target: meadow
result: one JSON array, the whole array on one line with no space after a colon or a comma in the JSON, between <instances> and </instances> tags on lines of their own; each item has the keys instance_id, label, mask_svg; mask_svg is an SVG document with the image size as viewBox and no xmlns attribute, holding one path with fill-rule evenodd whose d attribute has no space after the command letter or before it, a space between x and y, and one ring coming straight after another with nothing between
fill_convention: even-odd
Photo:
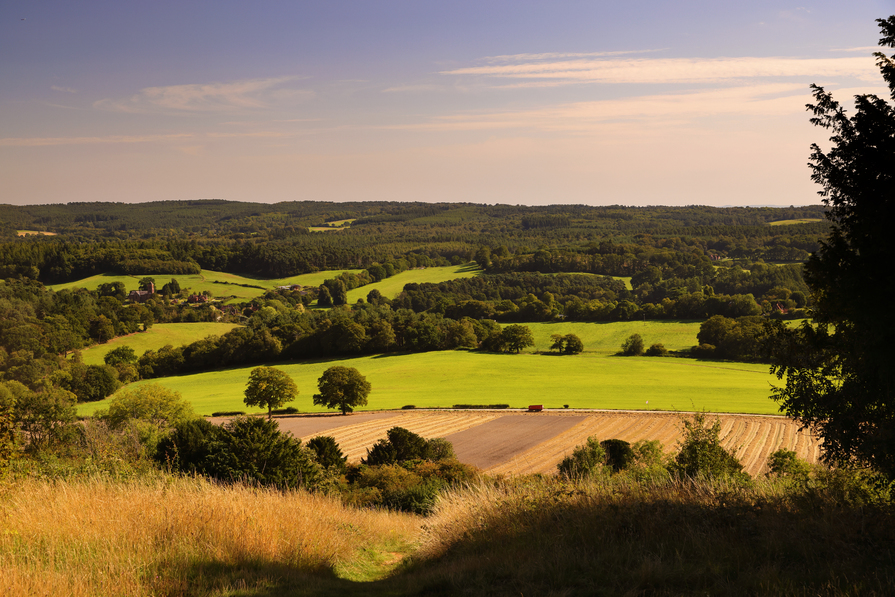
<instances>
[{"instance_id":1,"label":"meadow","mask_svg":"<svg viewBox=\"0 0 895 597\"><path fill-rule=\"evenodd\" d=\"M621 357L597 353L563 356L528 354L511 355L460 351L441 351L428 353L379 355L336 360L295 363L271 363L292 376L300 392L293 406L302 412L326 412L325 408L312 406L312 397L317 391L317 380L327 368L335 364L357 368L373 384L368 406L357 410L395 409L407 405L422 407L450 407L456 404L507 404L518 409L539 403L548 408L561 408L567 404L572 408L659 410L707 410L713 412L775 414L778 406L768 398L771 384L776 381L765 365L654 357ZM241 410L260 413L265 409L247 408L243 403L243 393L252 367L234 369L143 381L137 383L156 383L179 392L192 403L197 413L207 415L215 412ZM79 404L79 415L87 415L104 406L107 401Z\"/></svg>"},{"instance_id":2,"label":"meadow","mask_svg":"<svg viewBox=\"0 0 895 597\"><path fill-rule=\"evenodd\" d=\"M438 283L453 279L473 277L481 274L482 270L474 263L462 264L464 265L433 267L407 270L375 283L370 284L348 291L348 303L354 303L361 298L365 299L369 292L375 289L379 291L381 295L390 298L394 298L403 291L404 286L409 283Z\"/></svg>"},{"instance_id":3,"label":"meadow","mask_svg":"<svg viewBox=\"0 0 895 597\"><path fill-rule=\"evenodd\" d=\"M748 487L721 480L642 480L622 475L568 484L555 478L533 477L479 482L443 493L430 517L343 506L335 496L212 483L201 479L153 475L120 482L95 474L84 479L27 478L0 486L0 508L9 515L0 518L0 590L7 595L66 595L74 597L149 596L153 595L271 597L276 596L515 595L779 595L806 596L887 595L893 586L891 548L895 522L890 510L842 499L834 478L803 488L761 478Z\"/></svg>"},{"instance_id":4,"label":"meadow","mask_svg":"<svg viewBox=\"0 0 895 597\"><path fill-rule=\"evenodd\" d=\"M193 323L180 323L158 324L153 325L149 331L117 337L104 344L98 344L85 349L81 353L83 362L88 365L103 364L105 355L110 351L123 346L130 346L139 357L147 350L157 350L167 345L178 346L185 345L212 335L220 336L239 326L239 324L210 322L195 322Z\"/></svg>"},{"instance_id":5,"label":"meadow","mask_svg":"<svg viewBox=\"0 0 895 597\"><path fill-rule=\"evenodd\" d=\"M102 274L63 284L49 285L48 288L58 291L63 289L82 288L94 290L101 284L119 282L123 283L127 291L138 290L141 278L150 277L155 279L157 290L172 279L176 279L181 287L197 294L207 290L212 297L229 297L228 301L240 302L249 301L278 286L298 284L304 286L319 286L326 279L333 278L344 272L358 273L363 270L346 270L324 271L277 279L258 279L227 273L208 270L204 270L197 275L182 275L160 274L135 276Z\"/></svg>"}]
</instances>

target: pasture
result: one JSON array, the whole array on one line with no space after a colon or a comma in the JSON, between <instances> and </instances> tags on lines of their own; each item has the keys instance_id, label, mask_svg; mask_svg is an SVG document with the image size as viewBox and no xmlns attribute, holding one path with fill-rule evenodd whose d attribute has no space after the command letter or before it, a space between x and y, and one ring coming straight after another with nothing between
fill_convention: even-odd
<instances>
[{"instance_id":1,"label":"pasture","mask_svg":"<svg viewBox=\"0 0 895 597\"><path fill-rule=\"evenodd\" d=\"M775 226L788 225L801 224L822 222L824 220L820 218L800 218L801 219L778 220L780 221L769 222L769 226Z\"/></svg>"},{"instance_id":2,"label":"pasture","mask_svg":"<svg viewBox=\"0 0 895 597\"><path fill-rule=\"evenodd\" d=\"M454 266L431 267L404 271L375 283L366 285L352 290L348 292L348 303L354 303L361 298L365 299L369 292L376 288L383 297L394 298L403 291L404 286L409 283L438 283L453 279L473 277L481 274L482 270L474 263Z\"/></svg>"},{"instance_id":3,"label":"pasture","mask_svg":"<svg viewBox=\"0 0 895 597\"><path fill-rule=\"evenodd\" d=\"M139 357L147 350L157 350L167 345L177 346L186 345L211 335L222 335L236 327L241 327L237 324L209 322L196 322L194 323L180 323L158 324L153 325L149 331L117 337L104 344L94 345L82 351L83 362L88 365L103 364L103 358L109 351L124 346L130 346Z\"/></svg>"},{"instance_id":4,"label":"pasture","mask_svg":"<svg viewBox=\"0 0 895 597\"><path fill-rule=\"evenodd\" d=\"M143 277L151 277L155 279L157 290L172 279L176 279L182 289L188 289L196 293L207 291L214 297L230 297L234 301L249 301L278 286L298 284L305 286L318 286L326 279L335 277L344 272L358 273L362 270L342 270L317 272L277 279L256 279L218 271L204 270L197 275L173 275L169 274L139 275L132 276L104 274L89 277L78 281L47 286L53 290L58 291L63 289L82 288L94 290L104 283L122 282L128 291L137 290L139 282Z\"/></svg>"},{"instance_id":5,"label":"pasture","mask_svg":"<svg viewBox=\"0 0 895 597\"><path fill-rule=\"evenodd\" d=\"M543 404L548 408L561 408L567 404L572 408L651 410L705 410L713 412L772 414L777 412L776 404L768 398L771 384L777 381L765 365L654 357L622 357L597 353L563 356L531 354L510 355L461 351L441 351L427 353L371 356L328 361L273 364L292 376L301 393L292 405L303 412L326 412L325 408L313 406L312 397L317 391L317 380L328 367L337 364L357 368L373 384L368 406L359 410L396 409L408 404L420 407L450 407L455 404L508 404L513 407L526 407L530 404ZM141 382L157 383L179 392L193 404L197 413L206 415L219 411L263 412L243 406L243 394L252 366ZM79 405L79 415L88 415L105 406L105 401Z\"/></svg>"}]
</instances>

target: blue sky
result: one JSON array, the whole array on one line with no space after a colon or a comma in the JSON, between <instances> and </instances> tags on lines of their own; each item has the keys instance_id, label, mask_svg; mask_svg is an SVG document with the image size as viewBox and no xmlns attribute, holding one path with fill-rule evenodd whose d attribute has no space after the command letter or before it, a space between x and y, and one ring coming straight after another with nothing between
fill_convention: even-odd
<instances>
[{"instance_id":1,"label":"blue sky","mask_svg":"<svg viewBox=\"0 0 895 597\"><path fill-rule=\"evenodd\" d=\"M14 204L218 198L243 201L331 200L468 201L480 203L678 205L810 204L819 202L807 165L810 144L827 137L808 122L809 83L824 85L844 101L858 92L886 93L871 55L880 34L874 20L895 13L895 1L811 2L430 2L422 1L232 2L71 2L6 0L0 4L0 203Z\"/></svg>"}]
</instances>

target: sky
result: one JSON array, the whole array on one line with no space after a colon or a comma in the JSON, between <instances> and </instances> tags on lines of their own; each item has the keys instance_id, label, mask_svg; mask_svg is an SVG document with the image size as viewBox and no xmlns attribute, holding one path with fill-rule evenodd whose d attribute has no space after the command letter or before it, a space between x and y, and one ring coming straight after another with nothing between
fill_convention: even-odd
<instances>
[{"instance_id":1,"label":"sky","mask_svg":"<svg viewBox=\"0 0 895 597\"><path fill-rule=\"evenodd\" d=\"M875 19L895 14L895 0L807 1L599 1L457 0L195 1L1 0L0 5L0 204L18 205L96 201L138 202L211 198L268 203L302 200L468 202L492 204L755 205L804 205L820 203L808 166L811 142L826 146L829 133L809 123L810 83L821 85L847 106L858 92L889 96L872 56L880 35Z\"/></svg>"}]
</instances>

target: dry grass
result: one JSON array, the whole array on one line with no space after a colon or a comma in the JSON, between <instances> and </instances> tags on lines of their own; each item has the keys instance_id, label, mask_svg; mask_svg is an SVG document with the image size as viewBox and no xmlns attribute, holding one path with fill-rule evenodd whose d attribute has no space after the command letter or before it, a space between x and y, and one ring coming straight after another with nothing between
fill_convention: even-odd
<instances>
[{"instance_id":1,"label":"dry grass","mask_svg":"<svg viewBox=\"0 0 895 597\"><path fill-rule=\"evenodd\" d=\"M278 586L315 586L332 582L335 577L372 578L409 550L418 532L419 518L405 514L349 509L332 497L302 493L286 493L247 487L224 487L198 479L159 478L155 480L123 483L100 480L57 482L28 480L3 488L0 500L0 595L60 595L92 597L106 595L189 595L226 594L243 590L270 590Z\"/></svg>"},{"instance_id":2,"label":"dry grass","mask_svg":"<svg viewBox=\"0 0 895 597\"><path fill-rule=\"evenodd\" d=\"M532 477L476 486L444 495L426 528L425 540L405 581L416 593L517 595L889 595L894 591L895 522L891 509L847 506L837 499L803 500L779 484L764 483L748 488L719 481L635 482L620 477L572 485Z\"/></svg>"}]
</instances>

